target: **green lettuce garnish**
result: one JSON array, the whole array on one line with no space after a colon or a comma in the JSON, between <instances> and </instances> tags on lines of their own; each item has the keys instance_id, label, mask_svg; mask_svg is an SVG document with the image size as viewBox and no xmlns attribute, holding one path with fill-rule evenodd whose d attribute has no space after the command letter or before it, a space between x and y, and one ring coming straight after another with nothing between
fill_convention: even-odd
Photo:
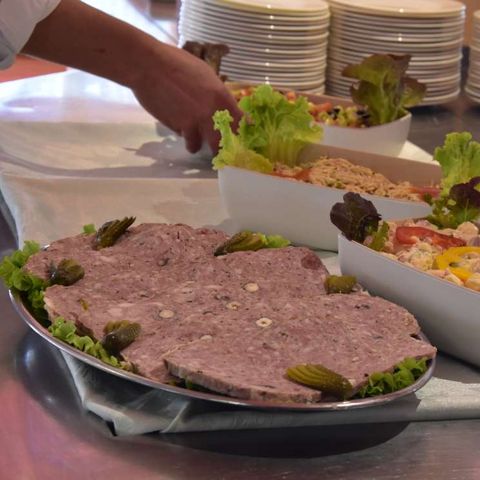
<instances>
[{"instance_id":1,"label":"green lettuce garnish","mask_svg":"<svg viewBox=\"0 0 480 480\"><path fill-rule=\"evenodd\" d=\"M448 195L444 195L432 201L432 214L426 218L440 228L450 228L454 229L463 223L476 221L480 215L480 192L477 187L480 183L480 177L474 177L469 182L455 185L450 190Z\"/></svg>"},{"instance_id":2,"label":"green lettuce garnish","mask_svg":"<svg viewBox=\"0 0 480 480\"><path fill-rule=\"evenodd\" d=\"M275 165L269 159L245 146L240 136L234 134L231 128L232 117L228 111L216 111L213 117L215 129L220 131L221 136L219 153L215 157L212 162L214 170L218 170L226 166L233 166L263 173L271 173Z\"/></svg>"},{"instance_id":3,"label":"green lettuce garnish","mask_svg":"<svg viewBox=\"0 0 480 480\"><path fill-rule=\"evenodd\" d=\"M375 372L369 376L367 382L352 398L362 398L388 394L408 387L417 381L427 370L427 364L428 358L424 357L418 360L408 357L394 367L393 372ZM296 382L325 392L345 400L351 396L353 388L348 379L320 365L302 364L288 368L286 374L288 379Z\"/></svg>"},{"instance_id":4,"label":"green lettuce garnish","mask_svg":"<svg viewBox=\"0 0 480 480\"><path fill-rule=\"evenodd\" d=\"M352 98L356 103L367 107L370 125L381 125L399 119L408 113L407 109L420 103L426 93L426 86L406 75L411 56L407 55L375 54L364 59L360 64L349 65L343 69L342 76L360 80L358 87L352 86L350 90Z\"/></svg>"},{"instance_id":5,"label":"green lettuce garnish","mask_svg":"<svg viewBox=\"0 0 480 480\"><path fill-rule=\"evenodd\" d=\"M442 187L441 195L448 195L452 186L470 181L472 178L480 176L480 144L472 139L471 133L467 132L453 132L446 135L445 141L443 147L437 147L434 152L434 159L440 164L442 171L441 187Z\"/></svg>"},{"instance_id":6,"label":"green lettuce garnish","mask_svg":"<svg viewBox=\"0 0 480 480\"><path fill-rule=\"evenodd\" d=\"M370 248L376 251L382 251L388 238L389 230L389 226L387 222L383 222L376 232L372 235L372 239L368 246Z\"/></svg>"},{"instance_id":7,"label":"green lettuce garnish","mask_svg":"<svg viewBox=\"0 0 480 480\"><path fill-rule=\"evenodd\" d=\"M395 366L393 372L377 372L369 376L367 384L360 389L355 396L362 398L386 394L394 392L405 388L411 385L427 371L427 358L424 357L418 360L411 358L407 358Z\"/></svg>"},{"instance_id":8,"label":"green lettuce garnish","mask_svg":"<svg viewBox=\"0 0 480 480\"><path fill-rule=\"evenodd\" d=\"M439 197L427 199L432 207L432 213L427 219L440 228L457 228L462 222L475 221L480 217L480 144L472 139L472 135L468 132L453 132L446 135L444 146L435 148L434 158L440 165L442 170L441 191Z\"/></svg>"},{"instance_id":9,"label":"green lettuce garnish","mask_svg":"<svg viewBox=\"0 0 480 480\"><path fill-rule=\"evenodd\" d=\"M96 233L96 229L94 224L92 222L91 224L87 224L83 226L83 233L87 235Z\"/></svg>"},{"instance_id":10,"label":"green lettuce garnish","mask_svg":"<svg viewBox=\"0 0 480 480\"><path fill-rule=\"evenodd\" d=\"M133 366L128 362L122 360L114 355L110 355L100 342L87 335L79 335L77 332L77 328L73 322L67 321L61 317L57 317L52 323L48 329L52 336L72 346L81 351L94 357L111 366L131 371Z\"/></svg>"},{"instance_id":11,"label":"green lettuce garnish","mask_svg":"<svg viewBox=\"0 0 480 480\"><path fill-rule=\"evenodd\" d=\"M292 243L284 237L280 235L264 235L265 248L283 248L288 246Z\"/></svg>"},{"instance_id":12,"label":"green lettuce garnish","mask_svg":"<svg viewBox=\"0 0 480 480\"><path fill-rule=\"evenodd\" d=\"M270 85L259 85L251 95L244 98L238 103L245 115L239 123L238 134L233 133L231 126L232 118L227 111L219 111L214 114L214 126L221 134L220 151L213 160L213 167L217 170L226 166L234 166L266 173L272 172L276 163L293 167L298 161L299 153L307 144L316 143L321 140L323 131L321 126L316 123L308 110L308 102L306 98L300 97L293 102L289 101L281 93L274 91Z\"/></svg>"},{"instance_id":13,"label":"green lettuce garnish","mask_svg":"<svg viewBox=\"0 0 480 480\"><path fill-rule=\"evenodd\" d=\"M40 251L40 245L32 241L26 241L22 249L14 252L9 256L5 256L0 263L0 278L2 278L7 288L18 294L24 298L28 307L31 312L40 323L45 324L48 320L48 315L44 307L44 292L48 284L46 281L34 275L28 273L23 270L30 256Z\"/></svg>"}]
</instances>

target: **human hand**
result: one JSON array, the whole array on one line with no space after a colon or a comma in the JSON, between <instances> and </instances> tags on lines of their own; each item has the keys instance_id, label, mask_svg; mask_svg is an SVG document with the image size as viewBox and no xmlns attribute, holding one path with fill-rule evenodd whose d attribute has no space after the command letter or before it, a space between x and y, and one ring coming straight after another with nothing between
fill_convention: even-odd
<instances>
[{"instance_id":1,"label":"human hand","mask_svg":"<svg viewBox=\"0 0 480 480\"><path fill-rule=\"evenodd\" d=\"M178 134L184 137L187 149L193 153L201 148L204 141L208 144L214 154L218 149L220 134L214 130L212 117L216 110L228 109L234 118L235 128L242 114L237 105L236 101L212 69L206 63L183 50L163 44L159 45L145 61L145 70L139 75L138 80L132 89L139 102L145 109L162 123Z\"/></svg>"}]
</instances>

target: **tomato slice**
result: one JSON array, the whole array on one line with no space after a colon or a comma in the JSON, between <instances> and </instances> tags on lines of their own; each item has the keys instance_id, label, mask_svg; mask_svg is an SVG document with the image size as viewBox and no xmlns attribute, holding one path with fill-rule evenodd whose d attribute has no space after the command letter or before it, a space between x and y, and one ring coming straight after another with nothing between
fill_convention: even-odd
<instances>
[{"instance_id":1,"label":"tomato slice","mask_svg":"<svg viewBox=\"0 0 480 480\"><path fill-rule=\"evenodd\" d=\"M316 104L314 105L316 112L328 112L332 110L333 110L333 104L330 102L323 102L325 103Z\"/></svg>"},{"instance_id":2,"label":"tomato slice","mask_svg":"<svg viewBox=\"0 0 480 480\"><path fill-rule=\"evenodd\" d=\"M275 172L271 174L278 177L293 179L305 182L309 182L310 178L309 177L311 170L311 168L304 168L294 175L283 174L282 172Z\"/></svg>"},{"instance_id":3,"label":"tomato slice","mask_svg":"<svg viewBox=\"0 0 480 480\"><path fill-rule=\"evenodd\" d=\"M411 189L412 193L415 193L419 195L420 195L423 199L425 195L428 195L434 198L438 197L440 193L441 189L437 187L429 186L412 186Z\"/></svg>"},{"instance_id":4,"label":"tomato slice","mask_svg":"<svg viewBox=\"0 0 480 480\"><path fill-rule=\"evenodd\" d=\"M398 242L404 244L415 244L417 240L424 241L428 239L434 245L444 248L457 247L466 245L465 241L450 235L446 235L424 227L410 226L399 226L396 230L395 237Z\"/></svg>"}]
</instances>

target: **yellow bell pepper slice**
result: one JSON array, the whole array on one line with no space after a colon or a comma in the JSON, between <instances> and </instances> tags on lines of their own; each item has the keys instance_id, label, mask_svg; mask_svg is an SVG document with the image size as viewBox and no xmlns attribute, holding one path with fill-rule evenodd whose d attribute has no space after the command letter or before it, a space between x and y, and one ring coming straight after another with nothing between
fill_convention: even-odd
<instances>
[{"instance_id":1,"label":"yellow bell pepper slice","mask_svg":"<svg viewBox=\"0 0 480 480\"><path fill-rule=\"evenodd\" d=\"M480 247L468 246L464 246L460 247L452 247L446 250L435 258L435 262L438 269L448 270L464 282L474 273L467 268L451 266L459 263L463 260L463 256L470 253L478 253L480 256Z\"/></svg>"}]
</instances>

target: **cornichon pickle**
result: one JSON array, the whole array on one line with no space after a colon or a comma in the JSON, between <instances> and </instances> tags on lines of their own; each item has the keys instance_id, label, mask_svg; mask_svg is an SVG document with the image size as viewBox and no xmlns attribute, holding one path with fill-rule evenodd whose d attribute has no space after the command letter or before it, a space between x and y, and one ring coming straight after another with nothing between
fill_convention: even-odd
<instances>
[{"instance_id":1,"label":"cornichon pickle","mask_svg":"<svg viewBox=\"0 0 480 480\"><path fill-rule=\"evenodd\" d=\"M135 217L126 217L121 220L115 220L107 222L100 227L97 232L94 239L93 246L96 250L108 247L114 245L117 240L135 221Z\"/></svg>"},{"instance_id":2,"label":"cornichon pickle","mask_svg":"<svg viewBox=\"0 0 480 480\"><path fill-rule=\"evenodd\" d=\"M49 280L51 285L57 284L58 285L68 286L72 285L84 277L84 270L82 266L78 264L75 260L71 259L62 259L56 267L53 263L49 269L50 276Z\"/></svg>"},{"instance_id":3,"label":"cornichon pickle","mask_svg":"<svg viewBox=\"0 0 480 480\"><path fill-rule=\"evenodd\" d=\"M350 382L344 377L321 365L301 364L287 369L287 377L294 382L317 389L323 392L342 399L345 399L352 395L353 388Z\"/></svg>"},{"instance_id":4,"label":"cornichon pickle","mask_svg":"<svg viewBox=\"0 0 480 480\"><path fill-rule=\"evenodd\" d=\"M118 355L121 351L132 343L139 336L141 329L140 323L125 321L113 322L109 322L104 329L105 335L101 342L103 346L110 355Z\"/></svg>"},{"instance_id":5,"label":"cornichon pickle","mask_svg":"<svg viewBox=\"0 0 480 480\"><path fill-rule=\"evenodd\" d=\"M218 256L239 251L255 251L264 248L266 245L266 240L264 235L247 231L243 231L236 234L218 247L214 253L215 256Z\"/></svg>"},{"instance_id":6,"label":"cornichon pickle","mask_svg":"<svg viewBox=\"0 0 480 480\"><path fill-rule=\"evenodd\" d=\"M326 279L324 284L327 294L342 293L346 294L352 292L354 288L357 283L356 277L347 275L338 276L334 275L329 275Z\"/></svg>"}]
</instances>

